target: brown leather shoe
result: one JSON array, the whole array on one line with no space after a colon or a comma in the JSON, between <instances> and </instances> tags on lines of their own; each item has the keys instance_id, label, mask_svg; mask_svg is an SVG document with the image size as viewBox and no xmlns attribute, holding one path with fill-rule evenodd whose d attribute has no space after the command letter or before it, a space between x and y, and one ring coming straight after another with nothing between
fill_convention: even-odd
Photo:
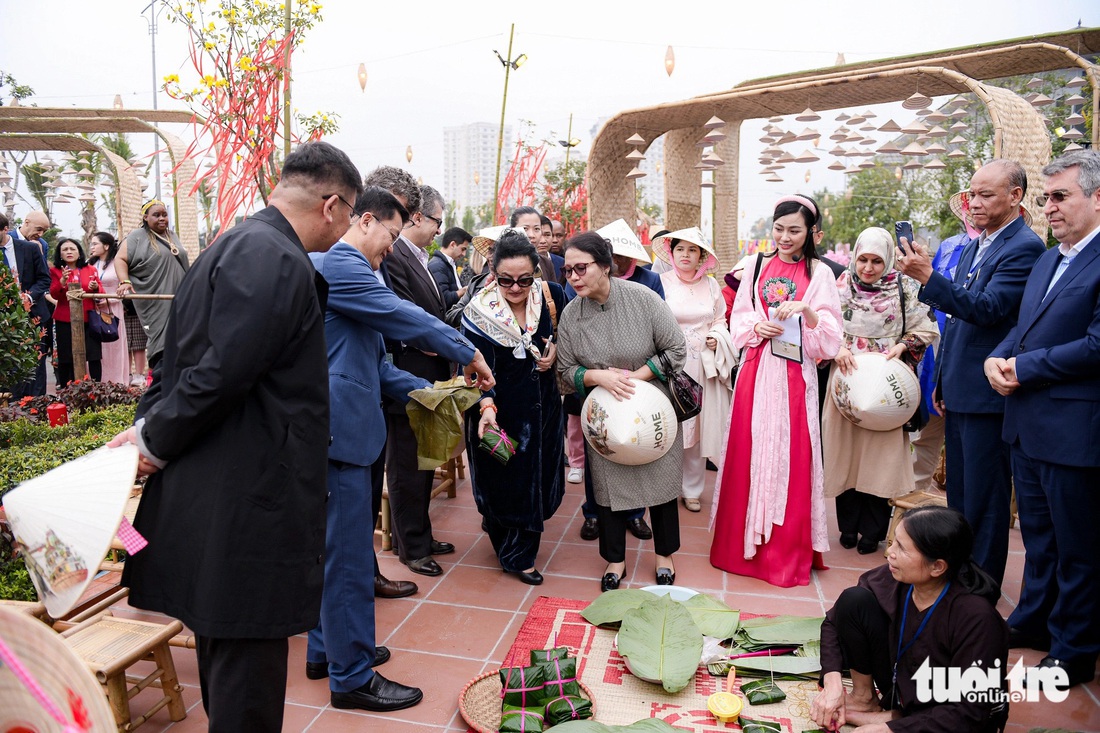
<instances>
[{"instance_id":1,"label":"brown leather shoe","mask_svg":"<svg viewBox=\"0 0 1100 733\"><path fill-rule=\"evenodd\" d=\"M400 598L409 596L415 594L418 590L418 586L414 583L410 581L398 581L390 580L380 575L376 575L374 584L375 598Z\"/></svg>"}]
</instances>

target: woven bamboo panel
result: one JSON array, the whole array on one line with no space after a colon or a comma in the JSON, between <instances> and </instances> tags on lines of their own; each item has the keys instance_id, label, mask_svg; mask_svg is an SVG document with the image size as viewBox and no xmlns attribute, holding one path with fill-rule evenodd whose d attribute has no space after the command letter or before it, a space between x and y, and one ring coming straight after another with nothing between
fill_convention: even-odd
<instances>
[{"instance_id":1,"label":"woven bamboo panel","mask_svg":"<svg viewBox=\"0 0 1100 733\"><path fill-rule=\"evenodd\" d=\"M665 229L676 230L698 225L700 221L701 194L700 187L700 171L693 167L700 161L700 148L695 144L705 132L700 128L685 128L670 131L665 136L664 146L665 206Z\"/></svg>"},{"instance_id":2,"label":"woven bamboo panel","mask_svg":"<svg viewBox=\"0 0 1100 733\"><path fill-rule=\"evenodd\" d=\"M173 190L175 206L176 232L192 263L199 256L198 209L195 198L190 194L196 175L196 164L187 155L187 147L180 138L168 132L157 131L167 145L169 153L175 165L173 172Z\"/></svg>"},{"instance_id":3,"label":"woven bamboo panel","mask_svg":"<svg viewBox=\"0 0 1100 733\"><path fill-rule=\"evenodd\" d=\"M104 155L114 169L116 182L115 195L116 216L120 240L132 231L141 226L142 189L137 175L129 162L113 153L105 150Z\"/></svg>"},{"instance_id":4,"label":"woven bamboo panel","mask_svg":"<svg viewBox=\"0 0 1100 733\"><path fill-rule=\"evenodd\" d=\"M1042 181L1041 169L1050 161L1051 151L1049 136L1043 116L1023 98L1009 90L984 84L982 89L989 97L984 98L992 118L995 111L995 157L1017 161L1025 168L1029 183L1029 190L1038 190ZM1045 242L1048 224L1041 210L1025 201L1033 216L1032 228Z\"/></svg>"},{"instance_id":5,"label":"woven bamboo panel","mask_svg":"<svg viewBox=\"0 0 1100 733\"><path fill-rule=\"evenodd\" d=\"M634 184L625 178L633 166L624 156L635 148L624 141L635 132L611 121L605 124L596 141L602 140L603 151L600 157L600 165L587 165L587 173L589 190L598 189L604 193L600 208L589 208L589 228L595 230L620 218L630 223L635 217ZM642 134L646 139L646 144L638 148L644 152L656 137ZM593 142L594 150L598 142Z\"/></svg>"},{"instance_id":6,"label":"woven bamboo panel","mask_svg":"<svg viewBox=\"0 0 1100 733\"><path fill-rule=\"evenodd\" d=\"M729 136L715 147L715 151L726 163L716 169L714 175L716 186L713 190L715 198L715 208L713 241L719 262L719 274L731 269L737 258L739 194L739 137L742 121L727 124L723 131Z\"/></svg>"}]
</instances>

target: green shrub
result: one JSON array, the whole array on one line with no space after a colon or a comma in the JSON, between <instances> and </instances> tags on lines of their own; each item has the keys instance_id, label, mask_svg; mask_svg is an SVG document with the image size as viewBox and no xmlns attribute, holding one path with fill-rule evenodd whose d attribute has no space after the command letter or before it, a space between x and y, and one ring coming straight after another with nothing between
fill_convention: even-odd
<instances>
[{"instance_id":1,"label":"green shrub","mask_svg":"<svg viewBox=\"0 0 1100 733\"><path fill-rule=\"evenodd\" d=\"M0 424L0 496L24 481L35 477L104 445L112 437L133 424L135 404L111 406L101 410L90 410L70 415L70 424L52 428L46 423L24 418ZM36 595L22 560L13 549L9 538L0 531L0 599L34 600Z\"/></svg>"},{"instance_id":2,"label":"green shrub","mask_svg":"<svg viewBox=\"0 0 1100 733\"><path fill-rule=\"evenodd\" d=\"M37 347L41 339L41 330L30 318L23 306L20 286L7 267L0 267L0 388L8 391L28 378L33 372L38 362L39 353Z\"/></svg>"}]
</instances>

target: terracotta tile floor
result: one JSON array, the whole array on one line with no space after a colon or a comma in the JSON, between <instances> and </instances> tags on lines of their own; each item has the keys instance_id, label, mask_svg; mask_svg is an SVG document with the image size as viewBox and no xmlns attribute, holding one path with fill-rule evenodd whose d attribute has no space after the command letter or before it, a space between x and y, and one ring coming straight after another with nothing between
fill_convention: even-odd
<instances>
[{"instance_id":1,"label":"terracotta tile floor","mask_svg":"<svg viewBox=\"0 0 1100 733\"><path fill-rule=\"evenodd\" d=\"M487 538L481 532L467 480L460 483L457 499L436 498L431 508L436 537L456 544L457 554L438 558L445 571L438 579L413 575L390 553L379 554L384 575L396 579L414 579L420 586L420 593L407 599L381 600L376 603L378 642L390 647L394 658L382 669L389 678L424 688L425 700L414 708L390 714L341 711L329 707L327 683L304 678L305 635L291 639L284 731L325 732L376 730L392 733L466 730L456 704L461 686L480 673L498 668L533 602L541 595L590 600L598 594L598 578L604 567L595 543L580 540L582 486L567 483L566 499L544 533L538 564L547 581L535 589L500 571ZM730 606L758 614L822 615L841 590L853 584L860 573L882 562L880 555L864 556L838 547L825 555L829 571L814 571L812 583L806 588L778 589L759 581L726 574L709 566L708 500L704 499L703 513L693 514L681 508L682 548L677 557L677 584L718 594ZM1009 731L1023 733L1035 726L1100 732L1100 685L1095 682L1074 688L1065 702L1012 704ZM188 709L187 720L172 725L163 709L142 730L147 731L198 731L206 729L193 652L177 648L173 652ZM629 537L626 585L637 587L652 584L653 564L650 544ZM1005 591L998 608L1007 615L1018 597L1023 555L1019 531L1013 529ZM1024 662L1035 664L1043 654L1024 650ZM117 582L117 576L108 575L96 581L102 585ZM116 612L151 616L122 606ZM708 488L716 474L708 472Z\"/></svg>"}]
</instances>

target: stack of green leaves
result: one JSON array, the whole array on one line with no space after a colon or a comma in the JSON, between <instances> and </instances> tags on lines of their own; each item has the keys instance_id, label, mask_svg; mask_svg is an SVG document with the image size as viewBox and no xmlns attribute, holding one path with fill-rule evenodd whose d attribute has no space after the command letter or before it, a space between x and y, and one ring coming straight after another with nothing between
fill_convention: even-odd
<instances>
[{"instance_id":1,"label":"stack of green leaves","mask_svg":"<svg viewBox=\"0 0 1100 733\"><path fill-rule=\"evenodd\" d=\"M766 677L785 680L817 680L820 672L820 627L823 619L792 616L750 618L742 622L730 650L733 661L723 661L708 665L709 672L716 675L727 674L730 666L734 664L742 677ZM751 657L738 657L743 654L767 652L775 649L776 654Z\"/></svg>"},{"instance_id":2,"label":"stack of green leaves","mask_svg":"<svg viewBox=\"0 0 1100 733\"><path fill-rule=\"evenodd\" d=\"M596 625L619 625L618 652L627 660L633 674L642 679L659 682L668 693L680 692L693 679L701 658L704 635L722 639L732 638L737 632L740 616L738 611L705 594L698 594L683 602L674 601L668 595L658 596L637 589L621 589L603 593L581 613L585 619Z\"/></svg>"}]
</instances>

